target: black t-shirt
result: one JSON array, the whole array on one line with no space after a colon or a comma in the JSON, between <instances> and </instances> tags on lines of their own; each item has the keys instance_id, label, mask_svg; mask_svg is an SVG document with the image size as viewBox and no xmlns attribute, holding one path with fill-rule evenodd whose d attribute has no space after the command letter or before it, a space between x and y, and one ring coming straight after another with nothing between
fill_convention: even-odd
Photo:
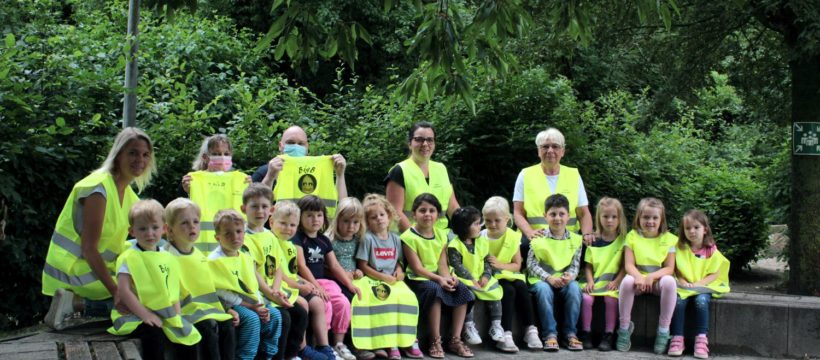
<instances>
[{"instance_id":1,"label":"black t-shirt","mask_svg":"<svg viewBox=\"0 0 820 360\"><path fill-rule=\"evenodd\" d=\"M333 251L332 245L329 239L324 235L320 233L316 238L309 238L304 232L298 231L292 239L293 244L297 246L302 247L306 265L310 270L315 279L328 279L325 275L325 255Z\"/></svg>"},{"instance_id":2,"label":"black t-shirt","mask_svg":"<svg viewBox=\"0 0 820 360\"><path fill-rule=\"evenodd\" d=\"M267 174L268 170L268 164L266 163L257 168L257 170L251 175L252 181L252 182L256 183L260 183L264 179ZM276 182L275 180L272 185L275 186Z\"/></svg>"}]
</instances>

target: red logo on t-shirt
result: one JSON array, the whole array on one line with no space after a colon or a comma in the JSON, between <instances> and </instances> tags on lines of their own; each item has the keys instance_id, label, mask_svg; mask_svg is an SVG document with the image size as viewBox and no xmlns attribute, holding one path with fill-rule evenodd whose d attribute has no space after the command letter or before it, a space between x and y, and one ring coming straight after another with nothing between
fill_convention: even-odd
<instances>
[{"instance_id":1,"label":"red logo on t-shirt","mask_svg":"<svg viewBox=\"0 0 820 360\"><path fill-rule=\"evenodd\" d=\"M388 247L384 248L376 247L374 250L375 257L378 259L385 260L395 259L396 256L394 248L390 248Z\"/></svg>"}]
</instances>

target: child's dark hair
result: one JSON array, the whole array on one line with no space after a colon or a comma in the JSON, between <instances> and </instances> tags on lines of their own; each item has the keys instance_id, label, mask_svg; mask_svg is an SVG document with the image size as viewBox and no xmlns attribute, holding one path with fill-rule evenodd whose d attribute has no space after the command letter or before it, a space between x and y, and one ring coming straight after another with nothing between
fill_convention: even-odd
<instances>
[{"instance_id":1,"label":"child's dark hair","mask_svg":"<svg viewBox=\"0 0 820 360\"><path fill-rule=\"evenodd\" d=\"M412 140L416 131L421 128L428 128L432 130L435 137L435 130L430 122L422 121L414 124L413 125L410 129L408 135L408 142L412 142Z\"/></svg>"},{"instance_id":2,"label":"child's dark hair","mask_svg":"<svg viewBox=\"0 0 820 360\"><path fill-rule=\"evenodd\" d=\"M440 214L442 210L442 205L435 196L429 193L422 193L416 197L413 203L411 209L413 213L425 202L435 207L438 213Z\"/></svg>"},{"instance_id":3,"label":"child's dark hair","mask_svg":"<svg viewBox=\"0 0 820 360\"><path fill-rule=\"evenodd\" d=\"M474 222L481 219L481 212L476 208L472 206L467 206L456 209L450 220L449 225L452 230L460 239L464 240L468 238L470 227Z\"/></svg>"},{"instance_id":4,"label":"child's dark hair","mask_svg":"<svg viewBox=\"0 0 820 360\"><path fill-rule=\"evenodd\" d=\"M545 213L549 211L549 209L554 208L563 208L569 212L569 201L565 195L559 194L553 194L548 197L545 201Z\"/></svg>"},{"instance_id":5,"label":"child's dark hair","mask_svg":"<svg viewBox=\"0 0 820 360\"><path fill-rule=\"evenodd\" d=\"M701 211L697 209L691 209L682 218L682 220L679 226L678 243L678 248L685 249L689 242L685 234L685 224L687 219L700 223L704 228L703 247L709 247L714 246L715 242L710 224L707 216Z\"/></svg>"},{"instance_id":6,"label":"child's dark hair","mask_svg":"<svg viewBox=\"0 0 820 360\"><path fill-rule=\"evenodd\" d=\"M298 200L297 205L299 208L302 215L308 211L318 211L322 213L325 220L319 232L322 233L326 230L328 226L327 211L324 201L320 198L314 195L308 195ZM301 220L300 218L299 225L299 230L304 231Z\"/></svg>"},{"instance_id":7,"label":"child's dark hair","mask_svg":"<svg viewBox=\"0 0 820 360\"><path fill-rule=\"evenodd\" d=\"M265 198L273 203L273 196L272 191L269 187L264 185L260 183L253 183L243 192L242 201L243 205L247 205L250 200L256 198L261 197Z\"/></svg>"}]
</instances>

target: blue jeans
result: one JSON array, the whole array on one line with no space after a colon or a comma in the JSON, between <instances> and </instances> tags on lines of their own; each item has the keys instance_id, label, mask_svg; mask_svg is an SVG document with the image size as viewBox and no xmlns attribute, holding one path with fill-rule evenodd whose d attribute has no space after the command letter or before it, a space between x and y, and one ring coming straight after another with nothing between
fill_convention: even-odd
<instances>
[{"instance_id":1,"label":"blue jeans","mask_svg":"<svg viewBox=\"0 0 820 360\"><path fill-rule=\"evenodd\" d=\"M564 301L564 336L572 336L576 334L576 326L580 313L580 309L582 298L582 294L577 282L573 280L567 285L560 289L551 287L548 283L541 281L529 287L529 291L535 295L535 300L537 311L541 324L541 337L557 336L557 325L554 315L554 293L558 292Z\"/></svg>"},{"instance_id":2,"label":"blue jeans","mask_svg":"<svg viewBox=\"0 0 820 360\"><path fill-rule=\"evenodd\" d=\"M711 294L700 294L695 296L691 296L685 300L678 297L671 324L670 332L674 336L684 336L684 325L686 314L686 307L690 300L694 300L695 308L694 323L695 335L707 334L708 330L709 314L709 303L711 299Z\"/></svg>"}]
</instances>

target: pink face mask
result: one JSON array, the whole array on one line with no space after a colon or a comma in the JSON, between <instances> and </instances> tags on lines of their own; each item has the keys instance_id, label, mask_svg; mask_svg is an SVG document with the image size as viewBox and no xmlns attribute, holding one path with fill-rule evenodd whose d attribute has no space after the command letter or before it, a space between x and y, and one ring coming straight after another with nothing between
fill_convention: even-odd
<instances>
[{"instance_id":1,"label":"pink face mask","mask_svg":"<svg viewBox=\"0 0 820 360\"><path fill-rule=\"evenodd\" d=\"M210 156L208 163L208 171L229 171L232 166L232 156Z\"/></svg>"}]
</instances>

